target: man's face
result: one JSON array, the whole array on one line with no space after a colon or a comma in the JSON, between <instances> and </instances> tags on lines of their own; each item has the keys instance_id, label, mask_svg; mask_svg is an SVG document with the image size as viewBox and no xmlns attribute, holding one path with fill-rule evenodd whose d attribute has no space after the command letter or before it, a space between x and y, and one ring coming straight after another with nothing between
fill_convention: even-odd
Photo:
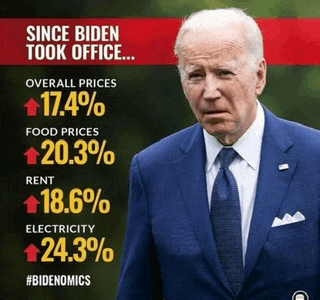
<instances>
[{"instance_id":1,"label":"man's face","mask_svg":"<svg viewBox=\"0 0 320 300\"><path fill-rule=\"evenodd\" d=\"M258 62L256 70L250 61L242 30L238 27L229 27L231 26L212 32L204 31L192 32L190 31L185 33L182 39L180 49L180 57L181 79L184 92L195 115L199 122L208 133L217 137L223 145L231 145L248 129L255 119L257 109L256 100L257 96L261 94L265 84L266 68L265 60L263 58Z\"/></svg>"}]
</instances>

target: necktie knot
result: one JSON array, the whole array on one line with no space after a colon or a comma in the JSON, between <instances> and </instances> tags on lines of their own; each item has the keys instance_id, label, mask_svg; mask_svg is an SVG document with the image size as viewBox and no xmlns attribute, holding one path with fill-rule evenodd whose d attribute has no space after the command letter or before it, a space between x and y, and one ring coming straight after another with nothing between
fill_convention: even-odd
<instances>
[{"instance_id":1,"label":"necktie knot","mask_svg":"<svg viewBox=\"0 0 320 300\"><path fill-rule=\"evenodd\" d=\"M232 148L222 148L219 154L220 158L220 163L221 161L220 168L228 168L237 155L237 152Z\"/></svg>"}]
</instances>

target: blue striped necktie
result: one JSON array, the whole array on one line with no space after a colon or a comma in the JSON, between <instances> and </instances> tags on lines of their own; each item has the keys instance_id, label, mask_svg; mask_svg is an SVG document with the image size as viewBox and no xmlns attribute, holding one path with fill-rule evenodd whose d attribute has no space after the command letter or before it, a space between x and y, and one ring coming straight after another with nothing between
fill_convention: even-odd
<instances>
[{"instance_id":1,"label":"blue striped necktie","mask_svg":"<svg viewBox=\"0 0 320 300\"><path fill-rule=\"evenodd\" d=\"M220 162L220 168L214 183L212 192L211 207L210 213L214 238L218 254L222 267L235 295L240 287L243 274L242 238L241 223L241 215L238 188L234 177L232 173L229 169L229 166L237 155L237 152L232 148L222 148L219 154Z\"/></svg>"}]
</instances>

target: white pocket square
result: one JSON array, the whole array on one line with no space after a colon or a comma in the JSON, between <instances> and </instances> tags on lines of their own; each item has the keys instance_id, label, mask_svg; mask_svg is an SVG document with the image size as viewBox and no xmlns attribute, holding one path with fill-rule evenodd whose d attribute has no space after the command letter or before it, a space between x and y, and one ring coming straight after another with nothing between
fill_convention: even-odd
<instances>
[{"instance_id":1,"label":"white pocket square","mask_svg":"<svg viewBox=\"0 0 320 300\"><path fill-rule=\"evenodd\" d=\"M304 221L305 219L304 215L300 212L298 211L292 216L288 214L284 214L286 215L282 218L284 219L280 219L277 217L275 218L273 222L272 227L276 227L280 226L294 223Z\"/></svg>"}]
</instances>

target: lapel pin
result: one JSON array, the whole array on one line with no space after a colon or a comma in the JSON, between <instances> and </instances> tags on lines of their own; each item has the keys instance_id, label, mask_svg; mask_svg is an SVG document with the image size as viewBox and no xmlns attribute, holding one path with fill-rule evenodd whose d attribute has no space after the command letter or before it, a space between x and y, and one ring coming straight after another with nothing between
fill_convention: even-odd
<instances>
[{"instance_id":1,"label":"lapel pin","mask_svg":"<svg viewBox=\"0 0 320 300\"><path fill-rule=\"evenodd\" d=\"M278 166L280 171L289 169L289 165L286 163L287 164L282 164Z\"/></svg>"}]
</instances>

